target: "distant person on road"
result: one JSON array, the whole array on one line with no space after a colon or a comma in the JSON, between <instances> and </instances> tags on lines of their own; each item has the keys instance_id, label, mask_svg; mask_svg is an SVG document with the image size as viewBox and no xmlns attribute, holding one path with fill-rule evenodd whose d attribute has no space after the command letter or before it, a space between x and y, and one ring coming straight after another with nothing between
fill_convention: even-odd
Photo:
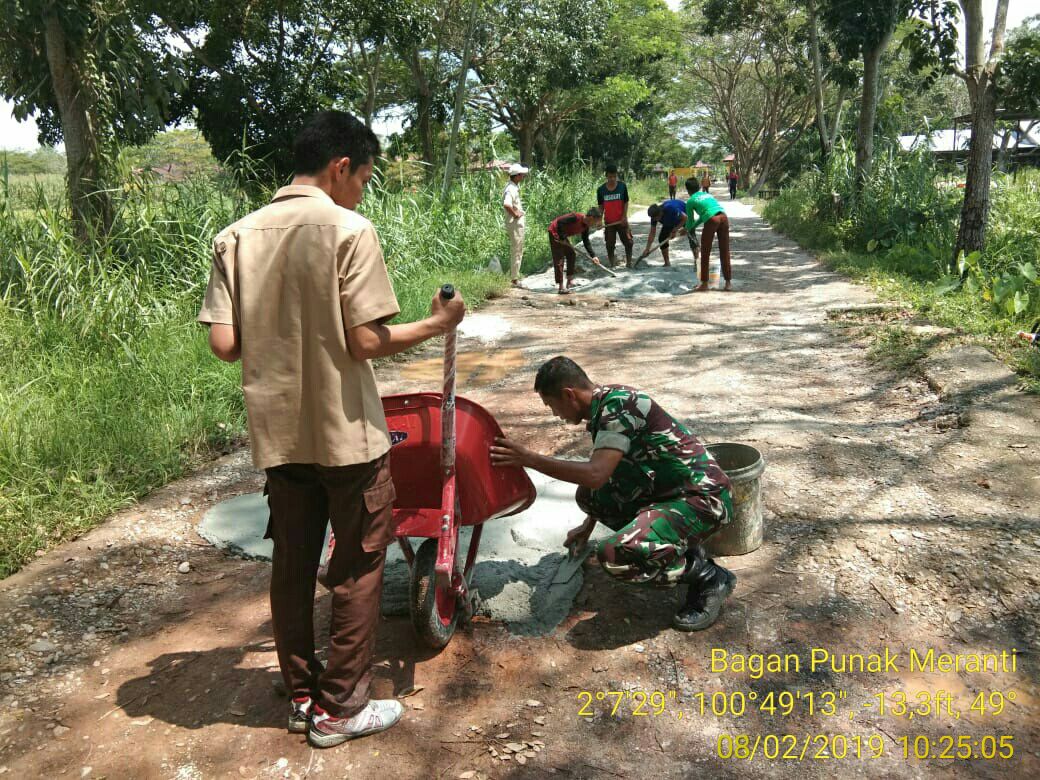
<instances>
[{"instance_id":1,"label":"distant person on road","mask_svg":"<svg viewBox=\"0 0 1040 780\"><path fill-rule=\"evenodd\" d=\"M724 290L731 291L731 266L728 217L721 206L713 196L703 191L698 191L698 184L695 179L691 178L684 183L689 195L685 204L686 220L685 228L689 238L690 247L696 257L697 253L695 232L698 225L703 224L700 246L700 283L694 290L695 292L706 291L708 287L710 254L714 236L718 235L722 274L725 281Z\"/></svg>"},{"instance_id":2,"label":"distant person on road","mask_svg":"<svg viewBox=\"0 0 1040 780\"><path fill-rule=\"evenodd\" d=\"M596 385L572 359L558 355L539 367L533 387L554 415L569 425L585 425L592 438L592 454L588 461L558 459L537 453L511 440L499 437L490 452L494 465L532 468L552 478L578 485L576 503L587 515L585 522L568 533L564 544L574 553L583 550L598 522L614 531L595 546L598 559L605 573L624 582L666 589L682 584L689 585L685 601L673 619L673 627L686 631L704 630L716 621L724 599L735 589L736 576L707 557L701 544L730 521L733 514L731 482L697 437L643 391L620 385Z\"/></svg>"},{"instance_id":3,"label":"distant person on road","mask_svg":"<svg viewBox=\"0 0 1040 780\"><path fill-rule=\"evenodd\" d=\"M668 182L669 198L673 200L676 196L678 181L677 175L673 169L668 176Z\"/></svg>"},{"instance_id":4,"label":"distant person on road","mask_svg":"<svg viewBox=\"0 0 1040 780\"><path fill-rule=\"evenodd\" d=\"M511 284L515 287L521 286L520 277L520 271L522 262L525 233L525 212L522 205L519 186L529 171L528 167L518 164L513 164L509 169L509 181L505 188L502 205L505 212L505 224L510 243L510 272Z\"/></svg>"},{"instance_id":5,"label":"distant person on road","mask_svg":"<svg viewBox=\"0 0 1040 780\"><path fill-rule=\"evenodd\" d=\"M728 173L727 178L731 200L736 198L738 183L738 175L735 169L731 169Z\"/></svg>"},{"instance_id":6,"label":"distant person on road","mask_svg":"<svg viewBox=\"0 0 1040 780\"><path fill-rule=\"evenodd\" d=\"M265 470L270 517L266 536L274 540L270 590L272 627L282 678L291 697L288 731L307 734L312 746L327 747L392 727L403 714L399 701L370 699L371 661L378 622L386 548L395 538L392 510L395 493L389 465L390 438L370 360L395 354L452 329L465 315L461 297L445 302L435 294L429 317L412 323L385 324L400 312L374 226L356 212L380 149L376 136L351 114L326 110L309 118L294 140L294 179L275 193L272 202L222 230L214 239L210 278L198 321L209 325L210 350L224 362L242 361L242 379L254 465ZM316 577L328 521L337 539L326 580L332 592L328 659L324 667L315 654L313 615Z\"/></svg>"},{"instance_id":7,"label":"distant person on road","mask_svg":"<svg viewBox=\"0 0 1040 780\"><path fill-rule=\"evenodd\" d=\"M650 254L652 244L655 237L660 229L659 244L665 268L670 266L669 247L669 240L685 232L686 212L686 207L683 201L676 199L664 200L661 204L653 204L648 208L647 213L651 220L646 246L636 265Z\"/></svg>"},{"instance_id":8,"label":"distant person on road","mask_svg":"<svg viewBox=\"0 0 1040 780\"><path fill-rule=\"evenodd\" d=\"M700 188L702 192L710 192L711 180L709 172L706 169L700 181Z\"/></svg>"},{"instance_id":9,"label":"distant person on road","mask_svg":"<svg viewBox=\"0 0 1040 780\"><path fill-rule=\"evenodd\" d=\"M548 229L550 247L555 279L559 294L570 294L575 273L576 257L575 251L569 239L580 234L585 250L595 264L601 262L594 254L590 239L590 232L599 228L602 223L602 214L599 208L593 207L585 214L574 212L559 216L552 221ZM563 281L566 264L566 287Z\"/></svg>"},{"instance_id":10,"label":"distant person on road","mask_svg":"<svg viewBox=\"0 0 1040 780\"><path fill-rule=\"evenodd\" d=\"M603 211L603 220L605 227L604 239L610 268L615 268L615 255L616 239L620 237L626 256L626 267L632 267L633 241L627 218L629 196L626 184L618 180L618 170L616 165L608 164L605 169L606 183L599 186L597 193L597 203Z\"/></svg>"}]
</instances>

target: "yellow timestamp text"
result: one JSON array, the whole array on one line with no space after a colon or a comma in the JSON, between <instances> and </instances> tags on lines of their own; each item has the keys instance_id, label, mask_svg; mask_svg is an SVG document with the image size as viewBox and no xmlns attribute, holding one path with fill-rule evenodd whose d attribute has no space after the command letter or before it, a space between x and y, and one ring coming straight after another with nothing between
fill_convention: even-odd
<instances>
[{"instance_id":1,"label":"yellow timestamp text","mask_svg":"<svg viewBox=\"0 0 1040 780\"><path fill-rule=\"evenodd\" d=\"M872 760L890 756L907 760L1010 760L1014 755L1014 737L1010 735L944 735L937 737L922 735L897 737L893 740L880 734L862 735L822 734L723 734L716 739L716 754L720 759L749 761L759 758L767 760L799 761Z\"/></svg>"}]
</instances>

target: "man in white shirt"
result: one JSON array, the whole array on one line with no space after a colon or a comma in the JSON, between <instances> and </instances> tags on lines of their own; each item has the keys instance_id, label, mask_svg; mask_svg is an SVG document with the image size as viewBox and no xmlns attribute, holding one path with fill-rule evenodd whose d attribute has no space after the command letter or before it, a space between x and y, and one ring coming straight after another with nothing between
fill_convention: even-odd
<instances>
[{"instance_id":1,"label":"man in white shirt","mask_svg":"<svg viewBox=\"0 0 1040 780\"><path fill-rule=\"evenodd\" d=\"M520 197L519 184L524 178L528 172L528 168L517 163L509 168L509 182L506 186L503 199L503 208L505 212L505 227L510 240L511 262L510 271L512 286L520 287L520 270L523 254L523 247L525 232L525 214Z\"/></svg>"}]
</instances>

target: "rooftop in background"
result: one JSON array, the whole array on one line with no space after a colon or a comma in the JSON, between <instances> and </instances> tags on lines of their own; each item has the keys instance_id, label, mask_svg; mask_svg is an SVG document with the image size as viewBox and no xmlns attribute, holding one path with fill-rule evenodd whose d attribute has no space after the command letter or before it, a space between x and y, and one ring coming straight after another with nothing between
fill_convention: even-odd
<instances>
[{"instance_id":1,"label":"rooftop in background","mask_svg":"<svg viewBox=\"0 0 1040 780\"><path fill-rule=\"evenodd\" d=\"M910 151L925 145L936 154L958 155L967 153L972 133L970 127L937 130L927 135L907 135L899 137L900 146L905 151ZM1033 152L1040 148L1040 118L1018 120L1017 127L1009 131L1011 136L1007 146L1007 150L1017 149L1018 153ZM1004 132L999 131L993 135L993 147L996 151L1003 146L1005 137Z\"/></svg>"}]
</instances>

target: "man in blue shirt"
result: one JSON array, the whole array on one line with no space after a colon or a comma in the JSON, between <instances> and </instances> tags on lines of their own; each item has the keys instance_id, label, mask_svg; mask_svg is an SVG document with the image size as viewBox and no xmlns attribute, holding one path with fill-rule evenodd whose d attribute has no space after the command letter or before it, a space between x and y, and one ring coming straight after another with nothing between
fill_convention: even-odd
<instances>
[{"instance_id":1,"label":"man in blue shirt","mask_svg":"<svg viewBox=\"0 0 1040 780\"><path fill-rule=\"evenodd\" d=\"M654 204L649 207L647 212L651 219L651 225L645 249L639 259L641 261L649 255L651 246L660 224L660 247L665 267L670 266L668 241L672 238L684 234L687 215L684 201L676 199L668 199L659 204Z\"/></svg>"}]
</instances>

